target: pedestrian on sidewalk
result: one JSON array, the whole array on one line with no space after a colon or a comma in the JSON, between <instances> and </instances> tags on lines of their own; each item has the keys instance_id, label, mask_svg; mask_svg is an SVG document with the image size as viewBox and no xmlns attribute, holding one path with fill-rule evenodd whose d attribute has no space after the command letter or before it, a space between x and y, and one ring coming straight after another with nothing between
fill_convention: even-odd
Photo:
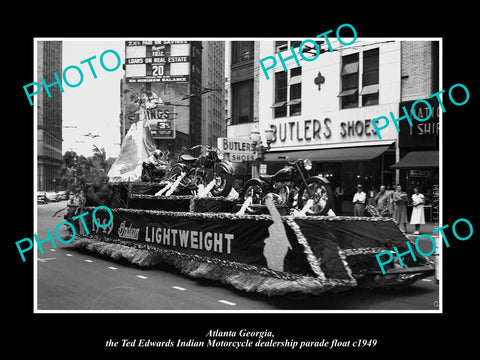
<instances>
[{"instance_id":1,"label":"pedestrian on sidewalk","mask_svg":"<svg viewBox=\"0 0 480 360\"><path fill-rule=\"evenodd\" d=\"M393 200L394 186L392 185L387 185L386 188L386 193L388 194L387 211L391 214L388 216L392 217L393 215L394 205Z\"/></svg>"},{"instance_id":2,"label":"pedestrian on sidewalk","mask_svg":"<svg viewBox=\"0 0 480 360\"><path fill-rule=\"evenodd\" d=\"M357 191L354 196L353 198L354 208L354 216L364 216L366 198L366 194L363 190L362 184L361 186L360 183L357 187Z\"/></svg>"},{"instance_id":3,"label":"pedestrian on sidewalk","mask_svg":"<svg viewBox=\"0 0 480 360\"><path fill-rule=\"evenodd\" d=\"M414 194L411 195L412 200L413 208L411 216L410 224L414 225L415 227L414 235L418 235L421 225L425 224L424 208L425 198L423 194L421 194L418 187L414 187Z\"/></svg>"},{"instance_id":4,"label":"pedestrian on sidewalk","mask_svg":"<svg viewBox=\"0 0 480 360\"><path fill-rule=\"evenodd\" d=\"M342 212L342 205L344 194L344 183L342 182L335 188L334 192L335 206L335 211L337 214L341 214Z\"/></svg>"},{"instance_id":5,"label":"pedestrian on sidewalk","mask_svg":"<svg viewBox=\"0 0 480 360\"><path fill-rule=\"evenodd\" d=\"M407 222L408 222L406 205L408 200L408 197L406 193L402 191L401 185L397 185L394 193L393 194L393 202L394 204L393 217L399 225L400 229L405 233L407 229ZM403 225L403 230L400 226Z\"/></svg>"},{"instance_id":6,"label":"pedestrian on sidewalk","mask_svg":"<svg viewBox=\"0 0 480 360\"><path fill-rule=\"evenodd\" d=\"M390 203L392 195L388 190L387 192L385 185L381 185L380 190L376 196L375 195L375 200L377 205L377 209L381 216L391 216L391 211L389 211L388 206Z\"/></svg>"},{"instance_id":7,"label":"pedestrian on sidewalk","mask_svg":"<svg viewBox=\"0 0 480 360\"><path fill-rule=\"evenodd\" d=\"M373 185L372 185L368 193L367 200L367 205L372 205L370 206L376 207L377 203L377 199L376 197L378 192L377 191Z\"/></svg>"}]
</instances>

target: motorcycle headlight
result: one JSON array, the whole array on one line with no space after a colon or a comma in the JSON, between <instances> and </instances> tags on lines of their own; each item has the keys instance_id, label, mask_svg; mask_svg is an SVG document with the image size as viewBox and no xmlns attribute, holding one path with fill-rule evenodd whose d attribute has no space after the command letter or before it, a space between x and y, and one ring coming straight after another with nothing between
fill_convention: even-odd
<instances>
[{"instance_id":1,"label":"motorcycle headlight","mask_svg":"<svg viewBox=\"0 0 480 360\"><path fill-rule=\"evenodd\" d=\"M305 159L304 162L304 166L306 170L311 170L313 166L311 160L307 159Z\"/></svg>"},{"instance_id":2,"label":"motorcycle headlight","mask_svg":"<svg viewBox=\"0 0 480 360\"><path fill-rule=\"evenodd\" d=\"M219 160L223 160L224 158L224 154L221 150L217 149L217 156Z\"/></svg>"}]
</instances>

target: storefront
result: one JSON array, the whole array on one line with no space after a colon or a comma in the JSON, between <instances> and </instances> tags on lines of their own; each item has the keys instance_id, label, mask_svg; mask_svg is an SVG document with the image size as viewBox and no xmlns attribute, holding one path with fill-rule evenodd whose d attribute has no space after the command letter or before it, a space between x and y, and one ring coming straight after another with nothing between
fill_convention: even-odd
<instances>
[{"instance_id":1,"label":"storefront","mask_svg":"<svg viewBox=\"0 0 480 360\"><path fill-rule=\"evenodd\" d=\"M401 42L380 43L372 41L359 41L358 48L342 48L338 51L322 54L313 61L301 61L300 66L294 61L289 61L285 70L280 62L271 72L271 79L259 76L259 122L258 131L262 134L269 129L273 130L274 136L264 160L269 175L284 166L286 160L278 157L307 158L313 162L312 174L326 177L334 188L342 184L344 204L350 206L357 184L362 184L367 192L372 186L378 189L381 184L390 185L395 184L398 171L389 168L399 160L398 143L398 133L393 125L382 131L382 140L377 136L371 120L388 113L397 118L401 92ZM260 45L260 59L276 52L276 44L262 43ZM350 215L354 212L347 206L341 213Z\"/></svg>"},{"instance_id":2,"label":"storefront","mask_svg":"<svg viewBox=\"0 0 480 360\"><path fill-rule=\"evenodd\" d=\"M265 159L268 173L274 173L284 166L285 160L278 158L287 156L296 159L300 158L305 159L309 159L313 162L313 167L311 171L311 175L319 175L328 179L334 189L341 186L343 191L343 196L337 199L337 214L351 214L353 211L353 205L351 201L356 190L356 186L361 184L366 192L372 189L378 190L381 184L385 184L389 186L393 185L395 181L395 171L388 168L395 163L395 143L385 145L358 146L335 148L304 150L278 152L274 151L270 152L265 155Z\"/></svg>"},{"instance_id":3,"label":"storefront","mask_svg":"<svg viewBox=\"0 0 480 360\"><path fill-rule=\"evenodd\" d=\"M398 133L393 126L382 132L382 139L379 140L370 120L382 113L392 112L397 116L390 105L375 105L371 106L339 110L326 113L317 112L317 116L308 117L303 115L292 117L278 118L268 122L268 128L273 130L274 136L270 149L265 156L265 161L267 168L267 173L273 174L286 164L285 157L296 159L310 159L314 165L310 174L323 176L329 180L334 189L338 186L342 186L344 195L340 212L344 214L351 214L353 210L352 199L358 185L361 184L366 192L373 188L377 191L382 184L392 186L396 181L396 171L390 168L397 161L397 141ZM260 118L260 127L265 124Z\"/></svg>"},{"instance_id":4,"label":"storefront","mask_svg":"<svg viewBox=\"0 0 480 360\"><path fill-rule=\"evenodd\" d=\"M393 143L390 145L364 146L305 150L279 152L275 151L270 152L265 155L269 173L274 172L284 165L285 160L278 158L283 157L310 159L313 164L312 173L326 177L330 181L336 186L342 183L345 188L354 192L355 187L359 184L363 185L366 190L373 186L377 188L382 184L392 184L395 179L395 171L389 170L389 166L395 164L395 147Z\"/></svg>"},{"instance_id":5,"label":"storefront","mask_svg":"<svg viewBox=\"0 0 480 360\"><path fill-rule=\"evenodd\" d=\"M397 163L392 166L393 169L399 169L404 177L402 188L407 192L409 199L413 193L413 188L418 187L420 192L425 196L425 204L426 220L432 222L438 222L439 175L439 151L410 151ZM407 209L410 214L412 205L408 204Z\"/></svg>"},{"instance_id":6,"label":"storefront","mask_svg":"<svg viewBox=\"0 0 480 360\"><path fill-rule=\"evenodd\" d=\"M420 192L426 197L426 221L438 221L438 210L439 178L440 174L439 167L439 132L440 126L439 119L441 111L437 98L428 99L432 109L431 114L427 106L417 106L414 110L410 108L414 101L404 102L400 103L400 110L404 105L406 109L410 109L412 117L414 111L417 118L429 120L414 122L414 126L409 127L408 123L400 124L399 142L400 160L389 168L400 171L400 184L407 193L410 198L413 193L413 188L418 187ZM411 211L411 204L408 210Z\"/></svg>"}]
</instances>

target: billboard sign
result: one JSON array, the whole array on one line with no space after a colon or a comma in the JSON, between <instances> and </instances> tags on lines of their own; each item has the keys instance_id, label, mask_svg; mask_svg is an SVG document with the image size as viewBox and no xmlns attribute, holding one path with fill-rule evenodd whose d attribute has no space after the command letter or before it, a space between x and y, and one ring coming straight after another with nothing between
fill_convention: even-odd
<instances>
[{"instance_id":1,"label":"billboard sign","mask_svg":"<svg viewBox=\"0 0 480 360\"><path fill-rule=\"evenodd\" d=\"M127 83L176 83L189 82L190 68L190 44L186 41L126 41L125 64L125 75Z\"/></svg>"},{"instance_id":2,"label":"billboard sign","mask_svg":"<svg viewBox=\"0 0 480 360\"><path fill-rule=\"evenodd\" d=\"M175 139L175 131L174 106L167 106L157 105L155 108L146 110L145 115L152 134L154 139Z\"/></svg>"},{"instance_id":3,"label":"billboard sign","mask_svg":"<svg viewBox=\"0 0 480 360\"><path fill-rule=\"evenodd\" d=\"M126 78L127 83L169 83L173 82L177 83L179 82L188 83L189 81L189 76L187 75L154 75L146 76L146 75L141 77L135 78Z\"/></svg>"},{"instance_id":4,"label":"billboard sign","mask_svg":"<svg viewBox=\"0 0 480 360\"><path fill-rule=\"evenodd\" d=\"M154 64L173 63L185 62L189 62L189 56L165 56L161 57L150 57L130 58L126 59L126 63L127 65L134 64L146 64L150 63Z\"/></svg>"},{"instance_id":5,"label":"billboard sign","mask_svg":"<svg viewBox=\"0 0 480 360\"><path fill-rule=\"evenodd\" d=\"M125 45L128 47L129 46L144 46L161 45L182 44L188 44L188 41L175 41L177 40L172 41L168 40L169 41L159 40L145 40L141 41L125 41Z\"/></svg>"},{"instance_id":6,"label":"billboard sign","mask_svg":"<svg viewBox=\"0 0 480 360\"><path fill-rule=\"evenodd\" d=\"M154 139L175 139L175 123L174 119L159 119L161 120L148 121L151 132Z\"/></svg>"}]
</instances>

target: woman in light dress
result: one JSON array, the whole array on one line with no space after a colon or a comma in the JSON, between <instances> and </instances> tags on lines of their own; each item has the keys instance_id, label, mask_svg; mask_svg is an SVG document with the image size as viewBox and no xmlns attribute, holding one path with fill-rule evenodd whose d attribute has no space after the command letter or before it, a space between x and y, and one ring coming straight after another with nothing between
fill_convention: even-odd
<instances>
[{"instance_id":1,"label":"woman in light dress","mask_svg":"<svg viewBox=\"0 0 480 360\"><path fill-rule=\"evenodd\" d=\"M412 233L416 235L419 234L420 225L425 224L424 207L425 200L424 195L419 192L419 188L415 186L414 193L411 197L412 199L413 209L412 211L410 224L413 224L415 227L415 231Z\"/></svg>"}]
</instances>

